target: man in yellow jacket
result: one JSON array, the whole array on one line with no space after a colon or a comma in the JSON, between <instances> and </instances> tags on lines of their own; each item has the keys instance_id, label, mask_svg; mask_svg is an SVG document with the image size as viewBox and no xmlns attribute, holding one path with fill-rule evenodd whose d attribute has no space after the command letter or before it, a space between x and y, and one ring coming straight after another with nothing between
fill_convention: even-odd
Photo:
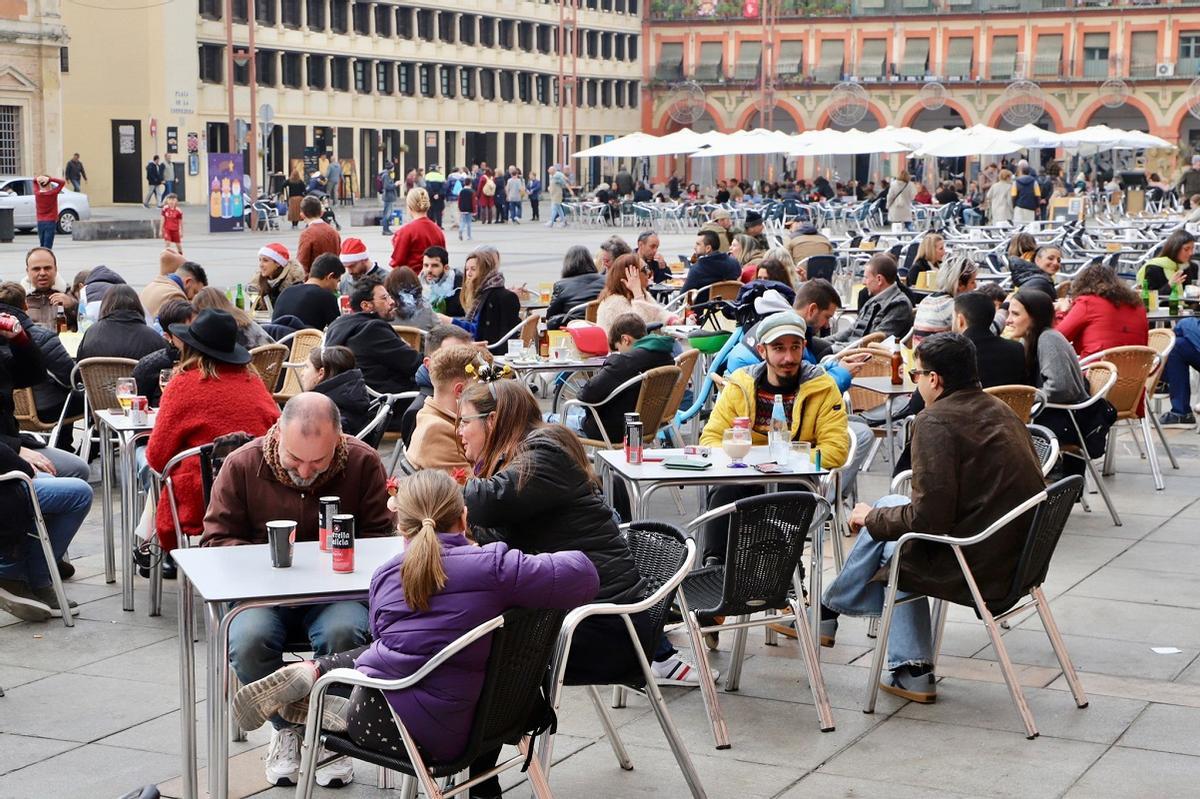
<instances>
[{"instance_id":1,"label":"man in yellow jacket","mask_svg":"<svg viewBox=\"0 0 1200 799\"><path fill-rule=\"evenodd\" d=\"M763 362L739 370L730 375L701 434L700 444L721 447L724 430L732 428L735 417L747 417L751 420L752 440L755 445L766 444L774 398L777 393L782 396L786 413L791 420L791 438L795 441L806 441L821 452L823 468L843 466L848 456L849 442L847 414L835 381L821 367L804 362L806 323L795 312L780 312L769 317L759 325L756 349ZM706 562L724 562L728 520L720 518L705 529L704 556ZM760 487L722 486L709 491L709 507L715 507L762 492Z\"/></svg>"}]
</instances>

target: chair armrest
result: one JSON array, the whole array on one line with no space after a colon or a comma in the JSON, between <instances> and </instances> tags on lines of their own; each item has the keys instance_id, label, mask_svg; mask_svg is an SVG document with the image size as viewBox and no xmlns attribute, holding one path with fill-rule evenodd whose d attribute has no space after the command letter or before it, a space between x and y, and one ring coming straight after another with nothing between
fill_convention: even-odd
<instances>
[{"instance_id":1,"label":"chair armrest","mask_svg":"<svg viewBox=\"0 0 1200 799\"><path fill-rule=\"evenodd\" d=\"M1044 490L1034 495L1006 513L981 532L969 537L956 537L918 532L909 532L902 535L897 541L897 555L907 542L920 540L942 545L963 547L974 545L986 540L1008 524L1026 512L1043 502L1048 497Z\"/></svg>"},{"instance_id":2,"label":"chair armrest","mask_svg":"<svg viewBox=\"0 0 1200 799\"><path fill-rule=\"evenodd\" d=\"M910 470L905 470L895 475L890 485L891 493L899 493L901 484L906 480L911 481L913 470L909 469Z\"/></svg>"}]
</instances>

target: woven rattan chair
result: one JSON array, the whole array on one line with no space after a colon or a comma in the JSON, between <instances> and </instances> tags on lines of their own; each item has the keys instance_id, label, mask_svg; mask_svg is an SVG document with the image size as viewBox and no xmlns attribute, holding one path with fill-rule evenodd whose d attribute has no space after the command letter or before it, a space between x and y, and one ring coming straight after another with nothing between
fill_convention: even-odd
<instances>
[{"instance_id":1,"label":"woven rattan chair","mask_svg":"<svg viewBox=\"0 0 1200 799\"><path fill-rule=\"evenodd\" d=\"M20 471L15 470L0 474L0 483L20 486L28 499L28 507L31 512L34 527L26 533L39 540L59 607L62 611L61 616L66 627L74 627L74 620L57 566L57 560L54 554L39 502L35 493L33 478ZM17 509L8 508L7 514L20 513ZM4 693L0 688L0 697Z\"/></svg>"},{"instance_id":2,"label":"woven rattan chair","mask_svg":"<svg viewBox=\"0 0 1200 799\"><path fill-rule=\"evenodd\" d=\"M32 388L13 389L14 413L20 430L41 434L49 434L51 443L57 439L58 431L65 425L71 425L85 418L82 413L70 417L66 416L66 410L72 395L68 394L60 411L58 419L54 422L44 422L40 420L37 412L35 395Z\"/></svg>"},{"instance_id":3,"label":"woven rattan chair","mask_svg":"<svg viewBox=\"0 0 1200 799\"><path fill-rule=\"evenodd\" d=\"M588 322L595 324L597 321L598 310L601 300L594 300L586 303L584 314L584 319Z\"/></svg>"},{"instance_id":4,"label":"woven rattan chair","mask_svg":"<svg viewBox=\"0 0 1200 799\"><path fill-rule=\"evenodd\" d=\"M623 440L611 441L599 414L599 409L618 398L627 390L635 386L639 386L637 401L633 411L638 413L643 426L643 440L648 443L653 441L662 425L671 421L668 411L674 390L681 378L682 373L679 367L671 365L652 368L617 386L606 398L596 403L586 403L575 398L563 403L564 416L571 406L580 406L590 413L601 434L601 439L581 438L583 446L598 449L613 449L623 447Z\"/></svg>"},{"instance_id":5,"label":"woven rattan chair","mask_svg":"<svg viewBox=\"0 0 1200 799\"><path fill-rule=\"evenodd\" d=\"M794 620L800 647L822 732L834 730L832 712L821 674L819 656L802 604L803 591L800 568L804 545L810 534L818 535L830 513L828 501L809 492L779 492L740 500L707 512L690 523L689 530L696 530L715 518L730 517L725 564L696 569L685 578L678 600L700 673L699 684L718 750L731 747L729 735L702 643L703 633L735 630L735 642L726 679L727 691L738 691L748 627ZM735 617L732 623L712 626L711 621L716 617ZM790 613L778 613L775 608L791 607ZM751 615L765 613L751 621Z\"/></svg>"},{"instance_id":6,"label":"woven rattan chair","mask_svg":"<svg viewBox=\"0 0 1200 799\"><path fill-rule=\"evenodd\" d=\"M675 416L681 407L684 396L692 378L700 355L699 351L693 348L684 351L674 359L675 364L680 370L679 377L669 397L664 411L663 422L668 426L673 445L681 447L684 443L682 433L675 422Z\"/></svg>"},{"instance_id":7,"label":"woven rattan chair","mask_svg":"<svg viewBox=\"0 0 1200 799\"><path fill-rule=\"evenodd\" d=\"M464 784L444 789L436 781L468 770L476 758L505 744L517 744L521 754L502 762L479 778L496 775L527 762L529 783L537 799L552 799L547 779L538 760L529 756L536 738L545 723L531 711L542 702L541 691L566 611L516 608L472 630L445 647L410 676L396 680L373 679L354 669L335 669L320 677L311 692L297 796L306 799L312 796L316 770L315 754L319 743L337 756L349 756L405 775L401 796L415 796L416 783L420 784L424 796L436 799L464 794L469 788ZM386 753L361 747L344 734L321 732L320 725L327 692L334 685L358 686L386 691L401 691L417 685L453 657L490 634L491 638L487 670L474 716L471 733L463 754L453 762L442 763L426 760L401 718L392 710L392 718L404 743L404 753Z\"/></svg>"},{"instance_id":8,"label":"woven rattan chair","mask_svg":"<svg viewBox=\"0 0 1200 799\"><path fill-rule=\"evenodd\" d=\"M1081 362L1085 365L1097 360L1113 364L1117 370L1117 381L1106 397L1117 411L1117 423L1110 430L1102 474L1107 475L1115 474L1115 442L1122 422L1129 428L1139 449L1148 460L1157 491L1164 490L1165 486L1154 443L1153 428L1146 407L1145 400L1152 375L1161 371L1163 364L1159 353L1147 346L1122 346L1108 349L1094 354Z\"/></svg>"},{"instance_id":9,"label":"woven rattan chair","mask_svg":"<svg viewBox=\"0 0 1200 799\"><path fill-rule=\"evenodd\" d=\"M1030 739L1039 735L1000 632L999 622L1033 605L1038 613L1077 706L1084 709L1088 702L1041 587L1045 579L1054 552L1075 502L1082 494L1084 482L1080 476L1072 476L1056 483L1012 509L979 534L964 538L912 532L901 535L891 560L883 610L868 679L865 713L874 713L893 612L896 606L921 598L910 594L897 599L900 561L913 551L906 545L916 545L926 553L929 547L948 546L954 553L973 601L970 605L985 625L1011 695ZM966 553L1011 523L1027 515L1032 518L1014 569L1010 590L1005 597L989 599L983 597L968 564ZM936 602L933 610L935 638L932 652L936 662L946 618L946 602L961 603L956 596L939 597L927 595ZM961 590L961 583L953 589Z\"/></svg>"},{"instance_id":10,"label":"woven rattan chair","mask_svg":"<svg viewBox=\"0 0 1200 799\"><path fill-rule=\"evenodd\" d=\"M120 406L116 396L115 386L118 379L132 376L137 361L132 359L108 357L94 357L79 361L72 372L71 383L73 387L82 386L85 399L85 428L82 458L89 460L91 439L94 430L98 429L95 413L101 410L119 410ZM110 454L111 447L106 447L105 442L101 441L101 451Z\"/></svg>"},{"instance_id":11,"label":"woven rattan chair","mask_svg":"<svg viewBox=\"0 0 1200 799\"><path fill-rule=\"evenodd\" d=\"M1146 403L1155 407L1157 399L1164 395L1159 391L1161 377L1169 356L1175 345L1176 335L1171 328L1154 328L1148 332L1148 346L1159 354L1160 360L1158 368L1149 375L1146 388ZM1179 465L1170 447L1158 417L1157 408L1151 407L1146 409L1146 413L1159 438L1173 469L1179 469Z\"/></svg>"},{"instance_id":12,"label":"woven rattan chair","mask_svg":"<svg viewBox=\"0 0 1200 799\"><path fill-rule=\"evenodd\" d=\"M1083 444L1084 438L1078 422L1077 412L1087 409L1106 397L1116 383L1118 376L1117 367L1105 361L1095 361L1082 366L1089 388L1089 398L1082 402L1068 405L1064 404L1047 403L1047 408L1055 408L1067 411L1080 444L1062 446L1061 451L1066 456L1079 458L1084 461L1085 467L1106 505L1115 526L1121 526L1122 522L1114 506L1101 477ZM1082 497L1084 508L1088 509L1086 498Z\"/></svg>"},{"instance_id":13,"label":"woven rattan chair","mask_svg":"<svg viewBox=\"0 0 1200 799\"><path fill-rule=\"evenodd\" d=\"M707 301L714 301L721 300L731 302L735 300L744 285L740 280L729 280L716 282L707 286Z\"/></svg>"},{"instance_id":14,"label":"woven rattan chair","mask_svg":"<svg viewBox=\"0 0 1200 799\"><path fill-rule=\"evenodd\" d=\"M273 343L250 349L251 362L264 384L268 392L273 394L279 383L280 374L285 360L289 353L288 346L277 343Z\"/></svg>"},{"instance_id":15,"label":"woven rattan chair","mask_svg":"<svg viewBox=\"0 0 1200 799\"><path fill-rule=\"evenodd\" d=\"M848 348L826 359L839 363L847 359L865 354L870 356L870 360L864 363L856 373L856 377L882 377L891 375L891 352L882 347L869 345ZM851 385L845 393L849 406L848 412L854 414L862 414L882 408L884 402L889 401L887 396L874 391ZM874 436L870 452L864 462L863 471L868 471L879 449L881 443L887 436L886 422L868 423ZM898 400L894 408L900 405Z\"/></svg>"},{"instance_id":16,"label":"woven rattan chair","mask_svg":"<svg viewBox=\"0 0 1200 799\"><path fill-rule=\"evenodd\" d=\"M392 325L393 329L408 346L420 353L424 353L424 342L426 333L419 328L410 326L400 325Z\"/></svg>"},{"instance_id":17,"label":"woven rattan chair","mask_svg":"<svg viewBox=\"0 0 1200 799\"><path fill-rule=\"evenodd\" d=\"M983 391L999 399L1011 408L1024 424L1030 424L1045 404L1045 394L1032 386L1022 385L1002 385L987 388Z\"/></svg>"},{"instance_id":18,"label":"woven rattan chair","mask_svg":"<svg viewBox=\"0 0 1200 799\"><path fill-rule=\"evenodd\" d=\"M526 347L535 346L538 342L538 326L541 316L531 314L494 342L487 343L487 348L494 355L506 355L507 342L517 337Z\"/></svg>"},{"instance_id":19,"label":"woven rattan chair","mask_svg":"<svg viewBox=\"0 0 1200 799\"><path fill-rule=\"evenodd\" d=\"M287 360L283 365L285 370L282 386L277 393L272 386L273 397L280 404L284 404L289 399L302 391L299 379L299 371L305 366L312 350L322 344L324 335L320 330L307 329L294 332L277 343L289 345L290 349Z\"/></svg>"},{"instance_id":20,"label":"woven rattan chair","mask_svg":"<svg viewBox=\"0 0 1200 799\"><path fill-rule=\"evenodd\" d=\"M640 601L624 605L609 603L586 605L569 612L562 626L550 671L551 677L549 697L551 705L557 713L560 706L564 684L575 684L566 682L566 671L573 632L586 619L599 616L621 616L640 667L630 674L613 674L606 683L614 686L614 707L624 707L624 689L636 690L647 698L694 799L702 799L706 795L691 758L673 722L650 665L647 651L642 645L632 619L634 615L646 614L647 644L653 648L662 636L668 609L679 585L690 571L696 556L696 544L677 528L664 523L642 521L626 526L626 540L639 574L649 594ZM624 770L632 770L633 764L594 683L586 687L618 762ZM538 757L548 779L553 755L553 731L543 736L538 748Z\"/></svg>"}]
</instances>

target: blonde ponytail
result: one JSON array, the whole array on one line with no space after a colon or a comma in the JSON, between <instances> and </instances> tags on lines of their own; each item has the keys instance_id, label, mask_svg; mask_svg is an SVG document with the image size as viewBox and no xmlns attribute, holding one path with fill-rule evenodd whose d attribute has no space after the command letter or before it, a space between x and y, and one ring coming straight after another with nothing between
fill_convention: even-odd
<instances>
[{"instance_id":1,"label":"blonde ponytail","mask_svg":"<svg viewBox=\"0 0 1200 799\"><path fill-rule=\"evenodd\" d=\"M439 470L423 470L401 482L396 495L397 528L407 543L401 574L406 603L414 610L428 611L430 597L444 588L447 580L437 533L453 528L462 517L463 501L460 488L448 474Z\"/></svg>"}]
</instances>

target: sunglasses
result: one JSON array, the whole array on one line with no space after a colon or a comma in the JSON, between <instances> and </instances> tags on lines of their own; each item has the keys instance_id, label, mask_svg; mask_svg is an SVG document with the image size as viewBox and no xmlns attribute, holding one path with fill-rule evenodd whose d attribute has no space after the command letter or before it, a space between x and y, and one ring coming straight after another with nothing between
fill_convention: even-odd
<instances>
[{"instance_id":1,"label":"sunglasses","mask_svg":"<svg viewBox=\"0 0 1200 799\"><path fill-rule=\"evenodd\" d=\"M921 375L934 374L933 370L919 369L908 369L908 375L911 382L916 383Z\"/></svg>"}]
</instances>

